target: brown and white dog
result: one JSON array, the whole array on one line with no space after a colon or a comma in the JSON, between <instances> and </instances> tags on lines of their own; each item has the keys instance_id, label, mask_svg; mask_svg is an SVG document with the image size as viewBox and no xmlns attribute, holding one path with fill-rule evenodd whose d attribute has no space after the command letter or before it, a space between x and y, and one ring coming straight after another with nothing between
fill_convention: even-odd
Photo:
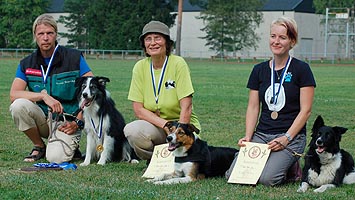
<instances>
[{"instance_id":1,"label":"brown and white dog","mask_svg":"<svg viewBox=\"0 0 355 200\"><path fill-rule=\"evenodd\" d=\"M173 174L164 174L146 181L156 184L167 184L186 183L205 178L223 176L230 166L233 161L235 154L238 150L233 148L208 146L206 142L198 138L194 133L198 134L199 130L191 124L181 124L175 121L173 122L168 122L164 129L168 133L167 140L169 144L168 150L173 152L175 157L174 170Z\"/></svg>"}]
</instances>

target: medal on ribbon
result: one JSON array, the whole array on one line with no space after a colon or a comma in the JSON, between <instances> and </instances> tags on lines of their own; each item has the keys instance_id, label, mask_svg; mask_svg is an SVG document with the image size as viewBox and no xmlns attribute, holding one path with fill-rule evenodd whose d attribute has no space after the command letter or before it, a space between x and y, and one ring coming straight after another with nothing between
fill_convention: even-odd
<instances>
[{"instance_id":1,"label":"medal on ribbon","mask_svg":"<svg viewBox=\"0 0 355 200\"><path fill-rule=\"evenodd\" d=\"M275 72L276 74L275 67L275 63L274 59L272 63L271 76L271 83L265 93L265 101L268 106L268 107L271 112L271 116L270 114L271 119L275 120L278 118L279 114L278 112L284 107L286 99L283 85L285 78L285 76L287 72L292 59L293 58L289 56L289 57L283 70L281 74L280 82L279 83L275 83Z\"/></svg>"},{"instance_id":2,"label":"medal on ribbon","mask_svg":"<svg viewBox=\"0 0 355 200\"><path fill-rule=\"evenodd\" d=\"M99 119L99 124L98 128L97 126L98 130L96 130L96 127L94 122L92 118L91 119L91 124L93 128L99 139L100 140L102 136L103 119L102 113ZM96 148L97 151L101 153L104 149L103 145L99 144Z\"/></svg>"},{"instance_id":3,"label":"medal on ribbon","mask_svg":"<svg viewBox=\"0 0 355 200\"><path fill-rule=\"evenodd\" d=\"M159 96L161 89L161 88L165 73L168 61L168 56L166 56L162 69L160 75L158 83L158 87L156 87L156 82L154 73L153 64L151 61L151 65L150 67L151 71L151 75L152 83L155 99L155 100L157 107L156 111L154 112L159 118L160 116L160 112L158 104Z\"/></svg>"},{"instance_id":4,"label":"medal on ribbon","mask_svg":"<svg viewBox=\"0 0 355 200\"><path fill-rule=\"evenodd\" d=\"M101 153L101 151L102 153L104 149L103 145L99 144L98 146L97 144L96 150Z\"/></svg>"},{"instance_id":5,"label":"medal on ribbon","mask_svg":"<svg viewBox=\"0 0 355 200\"><path fill-rule=\"evenodd\" d=\"M278 112L274 111L272 112L271 113L271 118L274 120L276 120L278 116Z\"/></svg>"}]
</instances>

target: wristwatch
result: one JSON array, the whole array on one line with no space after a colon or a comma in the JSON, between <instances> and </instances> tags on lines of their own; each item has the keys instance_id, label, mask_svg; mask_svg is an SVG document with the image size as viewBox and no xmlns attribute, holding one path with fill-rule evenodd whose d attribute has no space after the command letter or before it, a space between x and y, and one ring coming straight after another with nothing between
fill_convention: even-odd
<instances>
[{"instance_id":1,"label":"wristwatch","mask_svg":"<svg viewBox=\"0 0 355 200\"><path fill-rule=\"evenodd\" d=\"M290 142L292 141L292 138L290 134L286 132L284 136L286 136L289 143Z\"/></svg>"},{"instance_id":2,"label":"wristwatch","mask_svg":"<svg viewBox=\"0 0 355 200\"><path fill-rule=\"evenodd\" d=\"M77 118L76 117L75 121L78 127L79 132L81 130L83 130L84 126L84 122L81 120Z\"/></svg>"}]
</instances>

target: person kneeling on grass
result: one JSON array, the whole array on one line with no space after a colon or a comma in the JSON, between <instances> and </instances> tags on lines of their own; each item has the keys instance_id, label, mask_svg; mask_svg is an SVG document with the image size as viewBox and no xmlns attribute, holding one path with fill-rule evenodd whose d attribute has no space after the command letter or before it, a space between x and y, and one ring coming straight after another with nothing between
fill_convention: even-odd
<instances>
[{"instance_id":1,"label":"person kneeling on grass","mask_svg":"<svg viewBox=\"0 0 355 200\"><path fill-rule=\"evenodd\" d=\"M74 113L79 110L74 85L76 78L82 76L94 76L80 51L59 46L56 40L58 31L56 22L52 16L43 13L34 21L32 33L38 48L35 52L20 61L17 71L10 90L10 101L11 99L10 111L13 119L18 129L26 134L33 144L34 147L29 155L25 157L24 161L29 162L33 162L45 157L50 162L60 163L71 161L73 157L81 157L81 153L78 149L78 145L83 125L81 113L78 113L77 117L67 121L65 117L64 113ZM48 140L47 148L42 138L47 138L52 135L56 136L52 140ZM48 115L52 114L56 120L52 122L53 119L48 119ZM55 130L49 130L51 126ZM51 113L47 112L51 109Z\"/></svg>"},{"instance_id":2,"label":"person kneeling on grass","mask_svg":"<svg viewBox=\"0 0 355 200\"><path fill-rule=\"evenodd\" d=\"M248 105L246 115L246 125L245 136L238 141L238 146L243 146L243 142L252 142L268 144L271 151L270 155L261 175L258 183L270 186L278 185L287 182L301 178L286 176L289 174L300 175L300 170L297 174L293 169L300 169L298 161L299 157L293 155L294 153L303 154L306 143L306 123L311 114L314 92L316 84L313 74L308 64L289 55L289 51L297 44L297 24L293 19L282 17L272 22L270 29L269 45L270 49L273 54L273 59L255 65L251 73L247 86L250 89ZM236 162L236 157L230 168L226 173L226 178L229 178Z\"/></svg>"}]
</instances>

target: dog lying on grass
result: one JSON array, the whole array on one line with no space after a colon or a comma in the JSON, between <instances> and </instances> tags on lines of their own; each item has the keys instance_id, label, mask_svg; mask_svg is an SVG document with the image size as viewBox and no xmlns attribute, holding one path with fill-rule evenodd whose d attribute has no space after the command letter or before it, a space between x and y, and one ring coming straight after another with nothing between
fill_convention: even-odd
<instances>
[{"instance_id":1,"label":"dog lying on grass","mask_svg":"<svg viewBox=\"0 0 355 200\"><path fill-rule=\"evenodd\" d=\"M174 170L173 174L163 174L147 181L156 184L167 184L186 183L209 177L223 176L230 166L233 161L235 155L238 151L237 149L225 147L218 147L208 146L206 142L198 138L195 134L199 134L199 130L195 128L192 124L182 124L175 121L167 124L164 129L168 133L167 142L169 143L168 150L173 152L175 157Z\"/></svg>"},{"instance_id":2,"label":"dog lying on grass","mask_svg":"<svg viewBox=\"0 0 355 200\"><path fill-rule=\"evenodd\" d=\"M302 182L297 192L305 192L310 186L319 187L313 191L316 192L323 192L328 189L339 186L342 184L350 184L355 183L355 171L353 158L349 153L342 149L340 149L340 143L342 135L348 130L345 128L336 126L334 127L326 126L321 116L318 116L314 123L312 130L312 138L309 145L309 149L305 158L305 165L303 169Z\"/></svg>"}]
</instances>

